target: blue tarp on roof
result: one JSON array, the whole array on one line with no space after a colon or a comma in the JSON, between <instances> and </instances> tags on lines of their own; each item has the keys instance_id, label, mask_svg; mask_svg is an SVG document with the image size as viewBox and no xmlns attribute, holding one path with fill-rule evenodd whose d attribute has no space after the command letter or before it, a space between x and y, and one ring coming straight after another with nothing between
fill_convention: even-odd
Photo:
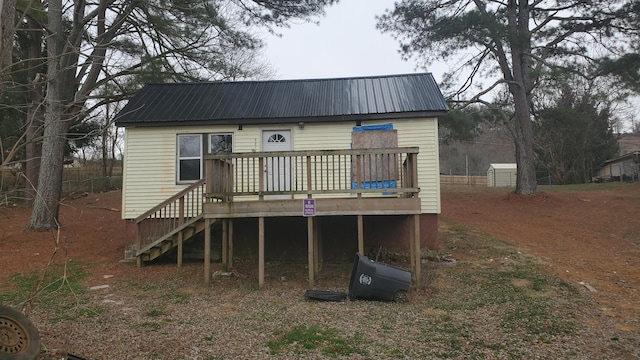
<instances>
[{"instance_id":1,"label":"blue tarp on roof","mask_svg":"<svg viewBox=\"0 0 640 360\"><path fill-rule=\"evenodd\" d=\"M363 126L353 127L353 131L355 132L362 131L383 130L393 130L393 126L392 122L387 124L373 125Z\"/></svg>"}]
</instances>

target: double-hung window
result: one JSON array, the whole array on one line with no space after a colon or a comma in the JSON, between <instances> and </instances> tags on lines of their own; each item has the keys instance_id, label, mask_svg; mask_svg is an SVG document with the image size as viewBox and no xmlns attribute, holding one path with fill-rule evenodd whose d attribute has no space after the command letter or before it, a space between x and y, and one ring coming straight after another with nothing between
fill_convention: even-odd
<instances>
[{"instance_id":1,"label":"double-hung window","mask_svg":"<svg viewBox=\"0 0 640 360\"><path fill-rule=\"evenodd\" d=\"M178 144L177 165L177 183L185 183L194 182L202 178L202 152L203 148L202 143L202 134L179 134L177 140Z\"/></svg>"},{"instance_id":2,"label":"double-hung window","mask_svg":"<svg viewBox=\"0 0 640 360\"><path fill-rule=\"evenodd\" d=\"M233 146L233 138L231 133L212 133L205 136L202 134L179 134L177 138L177 179L177 183L187 183L194 182L202 178L203 170L203 151L208 147L203 144L203 139L208 141L208 145L209 153L213 154L218 153L228 153L232 152Z\"/></svg>"}]
</instances>

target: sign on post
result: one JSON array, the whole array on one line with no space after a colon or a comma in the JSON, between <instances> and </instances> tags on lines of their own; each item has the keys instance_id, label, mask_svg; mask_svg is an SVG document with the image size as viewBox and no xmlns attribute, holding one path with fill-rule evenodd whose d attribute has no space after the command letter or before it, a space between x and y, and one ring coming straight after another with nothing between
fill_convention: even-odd
<instances>
[{"instance_id":1,"label":"sign on post","mask_svg":"<svg viewBox=\"0 0 640 360\"><path fill-rule=\"evenodd\" d=\"M303 216L308 217L317 215L316 214L316 212L315 199L304 199L303 202Z\"/></svg>"}]
</instances>

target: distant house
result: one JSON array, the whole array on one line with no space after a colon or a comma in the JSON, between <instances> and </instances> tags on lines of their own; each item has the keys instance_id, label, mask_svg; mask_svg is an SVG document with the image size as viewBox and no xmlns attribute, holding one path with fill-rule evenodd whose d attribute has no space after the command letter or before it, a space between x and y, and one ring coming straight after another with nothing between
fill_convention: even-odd
<instances>
[{"instance_id":1,"label":"distant house","mask_svg":"<svg viewBox=\"0 0 640 360\"><path fill-rule=\"evenodd\" d=\"M419 275L419 249L436 242L440 201L438 147L438 117L447 113L448 107L431 73L335 79L154 84L145 86L117 115L115 124L125 128L122 215L127 221L127 235L135 245L132 252L140 265L177 247L179 264L183 253L182 243L204 232L205 280L209 276L207 268L211 258L219 258L225 268L231 266L234 257L258 258L261 286L265 258L308 258L310 285L324 258L352 258L356 251L361 253L382 246L405 248L411 252L412 270Z\"/></svg>"},{"instance_id":2,"label":"distant house","mask_svg":"<svg viewBox=\"0 0 640 360\"><path fill-rule=\"evenodd\" d=\"M596 174L593 180L596 182L619 181L638 181L640 172L640 151L633 151L635 152L628 153L619 157L608 160L599 165L596 170Z\"/></svg>"},{"instance_id":3,"label":"distant house","mask_svg":"<svg viewBox=\"0 0 640 360\"><path fill-rule=\"evenodd\" d=\"M494 163L489 165L487 172L487 187L516 187L517 171L517 163Z\"/></svg>"}]
</instances>

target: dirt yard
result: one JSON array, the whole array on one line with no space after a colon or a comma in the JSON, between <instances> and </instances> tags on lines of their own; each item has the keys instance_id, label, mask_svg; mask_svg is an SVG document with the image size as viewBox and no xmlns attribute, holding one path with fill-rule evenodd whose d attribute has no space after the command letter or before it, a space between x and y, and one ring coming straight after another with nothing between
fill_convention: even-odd
<instances>
[{"instance_id":1,"label":"dirt yard","mask_svg":"<svg viewBox=\"0 0 640 360\"><path fill-rule=\"evenodd\" d=\"M640 190L640 184L594 184L585 191L554 191L542 189L536 196L518 196L505 190L481 188L445 188L442 192L442 215L459 223L480 229L540 257L549 264L560 278L573 284L585 283L595 289L594 295L605 314L619 319L618 329L639 332L638 328L628 325L626 320L632 318L637 320L640 315Z\"/></svg>"},{"instance_id":2,"label":"dirt yard","mask_svg":"<svg viewBox=\"0 0 640 360\"><path fill-rule=\"evenodd\" d=\"M589 186L579 192L544 188L537 196L517 196L505 189L494 190L483 187L446 187L442 189L442 209L443 223L452 220L458 224L479 229L537 256L550 265L557 276L585 291L594 290L591 294L598 303L599 315L612 319L618 329L635 338L640 332L637 326L640 315L640 223L640 184L604 184ZM176 268L171 266L140 269L119 263L128 244L124 239L124 222L120 218L121 192L116 191L65 199L61 208L61 228L59 234L24 232L30 216L30 210L18 206L0 207L0 292L8 279L16 273L25 274L44 269L54 253L54 262L59 263L68 260L89 264L90 272L86 280L89 285L108 283L108 278L135 278L139 281ZM191 269L201 277L201 263ZM457 253L453 248L453 257L465 257L463 252Z\"/></svg>"},{"instance_id":3,"label":"dirt yard","mask_svg":"<svg viewBox=\"0 0 640 360\"><path fill-rule=\"evenodd\" d=\"M128 245L124 238L124 222L121 218L121 191L114 191L106 193L84 194L63 200L60 210L61 231L54 233L25 232L24 230L29 222L32 210L18 206L0 207L0 280L2 285L7 277L17 273L24 274L43 269L53 259L57 263L61 263L68 259L82 261L92 264L96 274L103 274L135 271L135 267L123 266L118 263L124 256L124 248Z\"/></svg>"}]
</instances>

